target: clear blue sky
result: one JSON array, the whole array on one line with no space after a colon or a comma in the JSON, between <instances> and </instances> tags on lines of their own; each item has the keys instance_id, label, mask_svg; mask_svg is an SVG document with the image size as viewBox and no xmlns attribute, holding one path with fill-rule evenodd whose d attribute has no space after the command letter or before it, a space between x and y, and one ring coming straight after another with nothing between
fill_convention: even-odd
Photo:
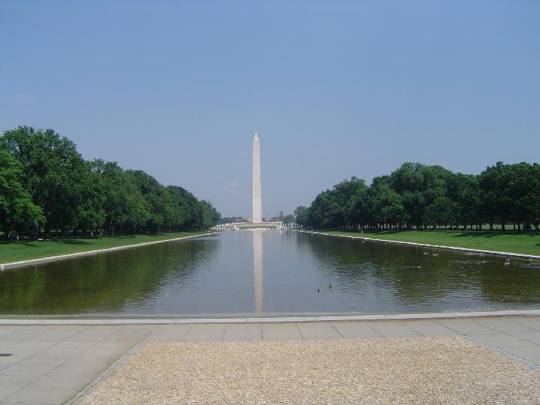
<instances>
[{"instance_id":1,"label":"clear blue sky","mask_svg":"<svg viewBox=\"0 0 540 405\"><path fill-rule=\"evenodd\" d=\"M256 130L262 138L263 214L292 211L296 205L308 204L318 192L352 175L367 179L390 172L406 160L441 165L453 170L475 173L496 162L540 161L540 1L247 1L5 1L0 1L0 131L20 125L54 129L73 140L87 159L99 158L118 161L122 167L143 169L163 183L180 185L209 200L225 215L251 215L251 137Z\"/></svg>"}]
</instances>

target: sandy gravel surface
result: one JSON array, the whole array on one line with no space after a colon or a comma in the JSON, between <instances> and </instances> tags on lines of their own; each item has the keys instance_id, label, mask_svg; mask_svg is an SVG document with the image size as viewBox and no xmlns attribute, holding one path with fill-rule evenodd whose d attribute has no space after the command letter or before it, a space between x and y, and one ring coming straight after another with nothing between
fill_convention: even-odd
<instances>
[{"instance_id":1,"label":"sandy gravel surface","mask_svg":"<svg viewBox=\"0 0 540 405\"><path fill-rule=\"evenodd\" d=\"M333 340L329 341L171 343L150 343L143 346L112 374L84 397L81 402L85 404L127 403L131 404L168 403L210 404L215 403L244 403L248 404L287 403L301 404L388 403L540 403L540 372L460 338L415 338L408 339Z\"/></svg>"}]
</instances>

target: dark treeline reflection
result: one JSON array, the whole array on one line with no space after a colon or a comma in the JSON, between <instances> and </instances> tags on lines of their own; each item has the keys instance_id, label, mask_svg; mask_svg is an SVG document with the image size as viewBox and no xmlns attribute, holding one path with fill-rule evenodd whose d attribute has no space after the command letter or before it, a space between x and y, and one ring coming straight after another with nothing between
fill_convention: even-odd
<instances>
[{"instance_id":1,"label":"dark treeline reflection","mask_svg":"<svg viewBox=\"0 0 540 405\"><path fill-rule=\"evenodd\" d=\"M168 283L174 283L179 286L188 281L198 266L212 255L216 247L216 239L208 238L196 240L161 244L67 261L58 262L32 268L4 272L0 274L0 313L10 314L60 314L94 312L121 312L128 303L140 303L152 297L161 286Z\"/></svg>"},{"instance_id":2,"label":"dark treeline reflection","mask_svg":"<svg viewBox=\"0 0 540 405\"><path fill-rule=\"evenodd\" d=\"M318 267L337 279L341 288L351 292L361 292L373 287L381 300L386 296L401 300L400 304L417 306L427 303L437 306L445 302L456 301L456 307L461 307L476 302L481 306L489 303L536 304L540 303L540 265L526 260L515 260L508 266L504 265L505 258L492 256L466 255L461 253L381 243L311 235L303 235L298 237L298 244L303 248L309 247L313 255L327 264Z\"/></svg>"}]
</instances>

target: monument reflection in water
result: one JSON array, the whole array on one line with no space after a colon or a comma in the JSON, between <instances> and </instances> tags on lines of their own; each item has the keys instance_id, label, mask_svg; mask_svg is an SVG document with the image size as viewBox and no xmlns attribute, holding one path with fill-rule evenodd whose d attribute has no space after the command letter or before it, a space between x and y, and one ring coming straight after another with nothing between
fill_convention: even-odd
<instances>
[{"instance_id":1,"label":"monument reflection in water","mask_svg":"<svg viewBox=\"0 0 540 405\"><path fill-rule=\"evenodd\" d=\"M255 229L252 231L253 237L252 239L253 243L253 249L254 271L254 295L255 309L256 313L263 313L263 234L264 230Z\"/></svg>"}]
</instances>

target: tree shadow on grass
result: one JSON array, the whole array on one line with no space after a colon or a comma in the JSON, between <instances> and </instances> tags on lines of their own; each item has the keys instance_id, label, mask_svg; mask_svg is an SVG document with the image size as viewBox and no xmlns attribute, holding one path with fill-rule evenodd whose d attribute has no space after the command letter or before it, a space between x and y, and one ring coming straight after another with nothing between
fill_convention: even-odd
<instances>
[{"instance_id":1,"label":"tree shadow on grass","mask_svg":"<svg viewBox=\"0 0 540 405\"><path fill-rule=\"evenodd\" d=\"M428 234L431 232L441 233L445 233L453 237L466 237L487 238L491 238L499 236L520 235L524 236L525 235L532 237L540 237L540 233L536 232L530 232L508 231L504 232L498 231L471 231L449 230L435 230L427 229L425 230L414 230L410 231L406 230L388 230L373 232L375 234L382 235L386 235L405 234L409 232L419 232ZM358 232L350 232L353 233L360 233Z\"/></svg>"},{"instance_id":2,"label":"tree shadow on grass","mask_svg":"<svg viewBox=\"0 0 540 405\"><path fill-rule=\"evenodd\" d=\"M514 231L499 232L485 231L473 231L469 232L462 232L454 236L459 237L478 237L491 238L499 236L523 236L536 237L540 237L540 233L529 232L529 233Z\"/></svg>"},{"instance_id":3,"label":"tree shadow on grass","mask_svg":"<svg viewBox=\"0 0 540 405\"><path fill-rule=\"evenodd\" d=\"M462 237L491 238L502 235L504 235L505 234L495 232L485 231L474 231L470 232L463 232L457 233L453 236L461 238Z\"/></svg>"},{"instance_id":4,"label":"tree shadow on grass","mask_svg":"<svg viewBox=\"0 0 540 405\"><path fill-rule=\"evenodd\" d=\"M0 241L0 246L8 246L10 245L15 246L38 247L43 244L52 243L60 245L91 245L93 241L99 241L101 238L75 238L73 239L57 239L35 240L20 240L16 242L12 241L6 241L4 240ZM118 235L113 238L119 240L130 240L137 239L137 235Z\"/></svg>"},{"instance_id":5,"label":"tree shadow on grass","mask_svg":"<svg viewBox=\"0 0 540 405\"><path fill-rule=\"evenodd\" d=\"M408 231L391 230L385 230L387 231L382 231L376 232L377 234L386 235L391 235L393 234L404 233Z\"/></svg>"},{"instance_id":6,"label":"tree shadow on grass","mask_svg":"<svg viewBox=\"0 0 540 405\"><path fill-rule=\"evenodd\" d=\"M4 241L0 242L0 246L23 246L33 248L39 247L42 245L50 243L66 245L89 245L91 242L79 239L50 239L52 240L38 241L17 241L19 242Z\"/></svg>"},{"instance_id":7,"label":"tree shadow on grass","mask_svg":"<svg viewBox=\"0 0 540 405\"><path fill-rule=\"evenodd\" d=\"M52 240L48 241L50 242L67 245L88 245L91 243L90 242L80 239L59 239L57 240Z\"/></svg>"}]
</instances>

